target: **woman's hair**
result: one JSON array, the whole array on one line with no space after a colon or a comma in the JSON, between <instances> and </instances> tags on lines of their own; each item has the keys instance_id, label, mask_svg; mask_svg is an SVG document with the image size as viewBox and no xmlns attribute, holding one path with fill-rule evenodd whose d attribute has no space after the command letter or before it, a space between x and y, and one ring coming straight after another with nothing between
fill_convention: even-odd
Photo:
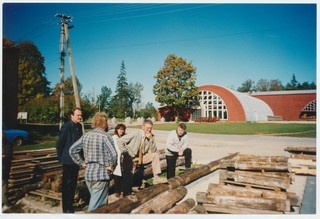
<instances>
[{"instance_id":1,"label":"woman's hair","mask_svg":"<svg viewBox=\"0 0 320 219\"><path fill-rule=\"evenodd\" d=\"M117 124L115 128L114 134L119 135L118 132L119 128L120 129L126 130L126 126L123 124Z\"/></svg>"},{"instance_id":2,"label":"woman's hair","mask_svg":"<svg viewBox=\"0 0 320 219\"><path fill-rule=\"evenodd\" d=\"M92 127L95 128L100 128L106 131L108 131L108 118L106 113L102 112L97 112L94 117L92 123Z\"/></svg>"}]
</instances>

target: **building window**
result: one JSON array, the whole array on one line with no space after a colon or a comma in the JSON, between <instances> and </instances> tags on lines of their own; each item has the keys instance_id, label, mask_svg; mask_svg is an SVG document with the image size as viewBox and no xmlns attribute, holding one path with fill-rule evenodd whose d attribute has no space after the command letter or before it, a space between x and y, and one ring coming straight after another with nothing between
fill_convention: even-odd
<instances>
[{"instance_id":1,"label":"building window","mask_svg":"<svg viewBox=\"0 0 320 219\"><path fill-rule=\"evenodd\" d=\"M205 118L215 117L219 118L221 120L227 120L228 118L228 112L224 102L221 97L214 93L210 91L199 91L199 101L201 109L201 117L207 117Z\"/></svg>"},{"instance_id":2,"label":"building window","mask_svg":"<svg viewBox=\"0 0 320 219\"><path fill-rule=\"evenodd\" d=\"M316 119L316 100L309 102L302 110L300 114L300 119Z\"/></svg>"}]
</instances>

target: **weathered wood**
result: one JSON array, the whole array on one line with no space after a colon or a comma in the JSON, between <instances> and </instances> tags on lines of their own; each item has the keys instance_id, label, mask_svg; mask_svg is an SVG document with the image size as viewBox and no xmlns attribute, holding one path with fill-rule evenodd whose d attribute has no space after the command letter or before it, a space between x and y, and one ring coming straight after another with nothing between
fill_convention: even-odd
<instances>
[{"instance_id":1,"label":"weathered wood","mask_svg":"<svg viewBox=\"0 0 320 219\"><path fill-rule=\"evenodd\" d=\"M189 212L195 205L195 200L191 198L189 198L180 203L176 205L167 211L166 214L184 214Z\"/></svg>"},{"instance_id":2,"label":"weathered wood","mask_svg":"<svg viewBox=\"0 0 320 219\"><path fill-rule=\"evenodd\" d=\"M275 191L260 189L250 188L237 186L227 185L215 184L211 183L208 185L208 189L207 191L209 195L221 195L232 196L230 195L237 196L245 197L258 198L263 198L286 199L288 198L286 192L279 191Z\"/></svg>"},{"instance_id":3,"label":"weathered wood","mask_svg":"<svg viewBox=\"0 0 320 219\"><path fill-rule=\"evenodd\" d=\"M261 189L270 190L278 191L282 190L278 187L270 187L266 186L258 185L251 184L238 182L227 180L224 181L219 183L221 183L230 185L236 185L249 188L254 188Z\"/></svg>"},{"instance_id":4,"label":"weathered wood","mask_svg":"<svg viewBox=\"0 0 320 219\"><path fill-rule=\"evenodd\" d=\"M129 213L135 208L153 198L165 191L169 190L169 186L166 184L158 184L153 186L152 186L138 192L134 194L120 199L112 203L102 206L99 208L91 212L93 213Z\"/></svg>"},{"instance_id":5,"label":"weathered wood","mask_svg":"<svg viewBox=\"0 0 320 219\"><path fill-rule=\"evenodd\" d=\"M288 162L257 162L252 160L250 161L243 161L239 160L234 162L230 160L231 161L225 162L220 164L220 167L226 169L232 169L254 171L271 171L275 172L277 171L288 172Z\"/></svg>"},{"instance_id":6,"label":"weathered wood","mask_svg":"<svg viewBox=\"0 0 320 219\"><path fill-rule=\"evenodd\" d=\"M207 212L205 208L204 209L203 205L197 204L197 205L187 213L192 214L207 214Z\"/></svg>"},{"instance_id":7,"label":"weathered wood","mask_svg":"<svg viewBox=\"0 0 320 219\"><path fill-rule=\"evenodd\" d=\"M289 171L299 175L316 175L316 161L309 160L299 159L290 158L289 161Z\"/></svg>"},{"instance_id":8,"label":"weathered wood","mask_svg":"<svg viewBox=\"0 0 320 219\"><path fill-rule=\"evenodd\" d=\"M297 175L307 175L316 176L317 174L317 170L314 168L313 167L311 168L307 166L303 166L299 167L292 167L290 168L290 172L295 173Z\"/></svg>"},{"instance_id":9,"label":"weathered wood","mask_svg":"<svg viewBox=\"0 0 320 219\"><path fill-rule=\"evenodd\" d=\"M197 168L195 168L179 175L169 179L168 182L170 186L170 189L176 188L180 186L186 185L198 179L215 171L219 169L221 161L227 159L227 160L232 158L238 155L238 153L234 153L225 157L211 162L206 165L201 166Z\"/></svg>"},{"instance_id":10,"label":"weathered wood","mask_svg":"<svg viewBox=\"0 0 320 219\"><path fill-rule=\"evenodd\" d=\"M195 176L195 174L192 174L188 171L178 176L176 176L168 180L168 184L158 184L147 188L138 192L133 195L126 197L120 199L112 203L106 205L94 210L93 213L130 213L133 209L151 199L161 193L170 189L177 188L184 185L189 182L196 180L196 178L191 178ZM225 159L229 159L237 155L239 153L235 153L220 159L211 162L203 168L203 166L196 168L202 174L196 174L199 177L204 176L218 169L220 164L221 160Z\"/></svg>"},{"instance_id":11,"label":"weathered wood","mask_svg":"<svg viewBox=\"0 0 320 219\"><path fill-rule=\"evenodd\" d=\"M240 207L228 206L224 206L213 204L205 203L207 204L203 204L204 209L208 212L210 213L214 213L233 214L284 214L278 211L265 210L257 209L253 209Z\"/></svg>"},{"instance_id":12,"label":"weathered wood","mask_svg":"<svg viewBox=\"0 0 320 219\"><path fill-rule=\"evenodd\" d=\"M279 199L261 198L241 197L237 196L223 195L217 195L207 194L206 197L202 197L202 203L206 203L219 205L224 206L230 206L244 208L256 209L267 210L278 211L289 212L290 210L290 200L288 199ZM198 199L198 193L197 196L197 202L199 202Z\"/></svg>"},{"instance_id":13,"label":"weathered wood","mask_svg":"<svg viewBox=\"0 0 320 219\"><path fill-rule=\"evenodd\" d=\"M175 189L169 190L164 192L160 194L154 198L141 205L135 209L131 211L131 213L138 214L143 214L156 213L158 214L163 213L171 208L175 203L179 201L187 194L187 189L182 186Z\"/></svg>"},{"instance_id":14,"label":"weathered wood","mask_svg":"<svg viewBox=\"0 0 320 219\"><path fill-rule=\"evenodd\" d=\"M295 153L310 154L314 154L315 156L316 152L316 147L302 147L304 146L298 147L294 147L290 146L284 149L284 150L289 152L291 153Z\"/></svg>"},{"instance_id":15,"label":"weathered wood","mask_svg":"<svg viewBox=\"0 0 320 219\"><path fill-rule=\"evenodd\" d=\"M292 206L301 207L301 200L297 194L292 192L287 192L288 199L290 200L290 205Z\"/></svg>"},{"instance_id":16,"label":"weathered wood","mask_svg":"<svg viewBox=\"0 0 320 219\"><path fill-rule=\"evenodd\" d=\"M239 154L238 157L235 157L234 160L248 161L252 161L253 160L259 162L287 162L287 159L289 159L285 156L263 156L247 154Z\"/></svg>"},{"instance_id":17,"label":"weathered wood","mask_svg":"<svg viewBox=\"0 0 320 219\"><path fill-rule=\"evenodd\" d=\"M273 187L279 187L279 188L287 190L290 186L291 182L291 177L290 173L286 173L266 172L260 172L244 171L238 170L234 171L220 170L220 180L222 181L227 180L231 180L237 182L245 183L264 186Z\"/></svg>"},{"instance_id":18,"label":"weathered wood","mask_svg":"<svg viewBox=\"0 0 320 219\"><path fill-rule=\"evenodd\" d=\"M241 170L262 171L283 171L288 172L288 158L284 156L260 156L252 155L240 154L231 159L225 160L220 163L220 168L223 169L229 169L233 170L236 169Z\"/></svg>"},{"instance_id":19,"label":"weathered wood","mask_svg":"<svg viewBox=\"0 0 320 219\"><path fill-rule=\"evenodd\" d=\"M307 160L316 161L317 156L316 155L304 154L290 154L289 162L291 157L293 159L298 159Z\"/></svg>"}]
</instances>

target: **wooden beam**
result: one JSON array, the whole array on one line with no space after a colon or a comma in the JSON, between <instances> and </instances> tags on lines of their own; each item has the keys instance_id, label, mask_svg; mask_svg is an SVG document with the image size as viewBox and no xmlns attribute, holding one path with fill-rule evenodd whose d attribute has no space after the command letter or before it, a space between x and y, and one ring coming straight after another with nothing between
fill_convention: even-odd
<instances>
[{"instance_id":1,"label":"wooden beam","mask_svg":"<svg viewBox=\"0 0 320 219\"><path fill-rule=\"evenodd\" d=\"M171 208L175 203L179 201L187 194L187 189L182 186L175 189L166 191L160 194L159 195L143 204L131 211L131 213L138 214L147 214L154 213L159 214L163 213Z\"/></svg>"}]
</instances>

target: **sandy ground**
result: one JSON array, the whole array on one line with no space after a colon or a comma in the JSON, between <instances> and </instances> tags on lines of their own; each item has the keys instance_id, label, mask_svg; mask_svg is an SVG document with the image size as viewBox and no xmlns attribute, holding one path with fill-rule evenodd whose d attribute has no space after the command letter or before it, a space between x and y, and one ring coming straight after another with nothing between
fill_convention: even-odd
<instances>
[{"instance_id":1,"label":"sandy ground","mask_svg":"<svg viewBox=\"0 0 320 219\"><path fill-rule=\"evenodd\" d=\"M316 138L304 138L282 137L259 135L250 136L246 135L224 135L204 134L188 133L189 137L190 147L193 152L193 163L198 164L205 164L229 155L235 153L265 156L285 156L289 157L290 153L284 150L286 148L290 146L295 147L316 147ZM209 183L219 183L219 173L216 171L186 186L188 193L182 201L188 198L192 198L196 201L196 192L206 192L208 188ZM299 176L295 175L293 184L290 187L289 191L297 194L300 198L302 200L306 183L306 176ZM159 149L163 149L165 146L166 138L169 132L165 131L155 131L154 131L157 141L157 145ZM295 209L297 214L300 209Z\"/></svg>"}]
</instances>

